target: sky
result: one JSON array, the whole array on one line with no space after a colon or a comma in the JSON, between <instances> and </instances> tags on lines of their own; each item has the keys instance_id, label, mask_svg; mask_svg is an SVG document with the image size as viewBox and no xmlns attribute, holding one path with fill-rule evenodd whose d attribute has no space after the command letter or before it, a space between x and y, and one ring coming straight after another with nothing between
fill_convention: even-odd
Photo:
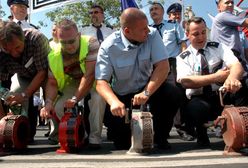
<instances>
[{"instance_id":1,"label":"sky","mask_svg":"<svg viewBox=\"0 0 248 168\"><path fill-rule=\"evenodd\" d=\"M211 20L208 15L208 13L212 14L214 17L217 13L217 8L215 2L215 0L182 0L185 9L188 6L192 6L192 10L193 10L196 16L199 16L204 18L206 22L208 27L211 28ZM49 12L50 9L44 11L32 14L31 13L30 21L32 24L37 25L39 21L43 21L49 26L45 27L43 27L39 30L42 32L49 38L51 38L52 23L45 15L46 12ZM10 15L10 11L8 6L7 5L7 0L0 0L2 6L4 11L5 11L6 15L4 18L5 20ZM149 10L149 5L147 5L147 0L143 0L142 2L143 8L142 10L147 14L149 21L150 22L152 22L148 12ZM179 0L165 0L165 3L164 8L166 12L167 9L170 5L171 4L175 2L179 2ZM248 0L244 0L242 4L241 3L241 7L248 7ZM235 4L236 4L240 1L238 0L234 0ZM165 15L164 19L167 19L167 15Z\"/></svg>"}]
</instances>

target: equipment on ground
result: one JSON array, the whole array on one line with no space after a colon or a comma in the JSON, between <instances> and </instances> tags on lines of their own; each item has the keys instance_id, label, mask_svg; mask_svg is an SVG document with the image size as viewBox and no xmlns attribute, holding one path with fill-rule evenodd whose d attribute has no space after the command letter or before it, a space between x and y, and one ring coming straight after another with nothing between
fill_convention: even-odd
<instances>
[{"instance_id":1,"label":"equipment on ground","mask_svg":"<svg viewBox=\"0 0 248 168\"><path fill-rule=\"evenodd\" d=\"M150 112L149 105L142 105L140 109L134 109L132 110L131 127L132 134L131 141L132 142L131 147L127 153L130 154L138 154L147 153L151 152L154 146L154 137L153 124L152 115Z\"/></svg>"},{"instance_id":2,"label":"equipment on ground","mask_svg":"<svg viewBox=\"0 0 248 168\"><path fill-rule=\"evenodd\" d=\"M242 106L244 107L235 107L232 105L226 105L224 106L222 93L224 88L222 86L220 89L220 97L221 103L224 107L224 109L222 112L222 115L218 117L215 121L215 125L220 124L221 128L222 135L225 143L224 155L241 155L242 153L242 149L248 148L248 107Z\"/></svg>"},{"instance_id":3,"label":"equipment on ground","mask_svg":"<svg viewBox=\"0 0 248 168\"><path fill-rule=\"evenodd\" d=\"M80 107L76 105L74 108L70 109L65 109L64 111L64 115L61 119L59 126L59 142L61 147L57 151L57 153L63 153L76 152L85 145L85 137L87 137L86 135L84 119L83 112L83 107Z\"/></svg>"}]
</instances>

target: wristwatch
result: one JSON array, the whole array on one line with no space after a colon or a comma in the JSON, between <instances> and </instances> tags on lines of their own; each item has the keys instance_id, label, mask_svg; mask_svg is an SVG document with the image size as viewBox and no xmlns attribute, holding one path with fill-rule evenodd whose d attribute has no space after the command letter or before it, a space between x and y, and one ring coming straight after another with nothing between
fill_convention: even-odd
<instances>
[{"instance_id":1,"label":"wristwatch","mask_svg":"<svg viewBox=\"0 0 248 168\"><path fill-rule=\"evenodd\" d=\"M144 90L143 93L145 96L149 97L150 96L150 92L148 90Z\"/></svg>"},{"instance_id":2,"label":"wristwatch","mask_svg":"<svg viewBox=\"0 0 248 168\"><path fill-rule=\"evenodd\" d=\"M21 95L23 98L27 98L27 95L23 92L22 91Z\"/></svg>"},{"instance_id":3,"label":"wristwatch","mask_svg":"<svg viewBox=\"0 0 248 168\"><path fill-rule=\"evenodd\" d=\"M78 101L77 97L76 96L72 96L72 98L70 98L76 102Z\"/></svg>"}]
</instances>

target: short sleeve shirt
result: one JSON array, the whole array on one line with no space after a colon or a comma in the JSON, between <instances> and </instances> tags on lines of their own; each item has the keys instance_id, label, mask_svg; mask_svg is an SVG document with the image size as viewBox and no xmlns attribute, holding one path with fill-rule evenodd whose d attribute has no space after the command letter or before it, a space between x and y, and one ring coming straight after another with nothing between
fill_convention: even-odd
<instances>
[{"instance_id":1,"label":"short sleeve shirt","mask_svg":"<svg viewBox=\"0 0 248 168\"><path fill-rule=\"evenodd\" d=\"M82 27L80 31L82 35L87 35L97 38L97 29L91 24L92 25ZM101 28L100 28L103 35L103 38L106 39L110 34L114 32L114 30L113 29L109 27L104 24L102 24Z\"/></svg>"},{"instance_id":2,"label":"short sleeve shirt","mask_svg":"<svg viewBox=\"0 0 248 168\"><path fill-rule=\"evenodd\" d=\"M174 57L178 56L181 52L181 44L182 42L187 40L187 38L182 27L176 22L171 20L163 20L162 24L163 24L160 30L160 32L161 32L164 45L166 48L168 52L169 57Z\"/></svg>"},{"instance_id":3,"label":"short sleeve shirt","mask_svg":"<svg viewBox=\"0 0 248 168\"><path fill-rule=\"evenodd\" d=\"M98 53L95 75L96 80L104 80L108 81L112 78L112 87L115 93L119 95L125 95L130 93L134 93L142 89L146 85L150 78L153 70L153 65L159 62L168 58L168 55L160 36L158 32L154 28L150 28L150 32L146 41L138 45L135 45L129 42L127 38L124 35L121 30L116 32L112 34L102 43Z\"/></svg>"},{"instance_id":4,"label":"short sleeve shirt","mask_svg":"<svg viewBox=\"0 0 248 168\"><path fill-rule=\"evenodd\" d=\"M214 73L219 69L223 68L224 67L228 67L235 62L238 62L238 60L234 55L232 51L225 45L220 43L212 42L208 42L204 48L205 57L208 63L209 71L210 73ZM177 57L177 80L178 82L183 78L187 76L197 75L201 75L201 56L195 48L191 45L184 52ZM192 95L197 95L202 94L202 88L198 88L200 89L186 89L186 95L189 99ZM214 91L218 90L220 86L216 84L212 84L212 90Z\"/></svg>"},{"instance_id":5,"label":"short sleeve shirt","mask_svg":"<svg viewBox=\"0 0 248 168\"><path fill-rule=\"evenodd\" d=\"M238 17L227 11L226 12L222 12L217 14L214 19L212 25L210 37L210 40L218 42L223 43L228 46L228 47L237 51L241 53L242 49L242 45L241 44L239 35L238 26L242 25L242 24L245 20L245 18Z\"/></svg>"},{"instance_id":6,"label":"short sleeve shirt","mask_svg":"<svg viewBox=\"0 0 248 168\"><path fill-rule=\"evenodd\" d=\"M12 55L7 54L2 51L0 51L0 58L1 62L0 71L0 80L6 80L12 75L17 72L19 76L24 77L28 79L32 79L37 73L39 71L43 70L47 70L48 66L48 62L47 57L50 50L48 40L42 33L37 30L33 29L28 29L24 31L25 37L23 54L22 52L20 59L16 59L11 56Z\"/></svg>"}]
</instances>

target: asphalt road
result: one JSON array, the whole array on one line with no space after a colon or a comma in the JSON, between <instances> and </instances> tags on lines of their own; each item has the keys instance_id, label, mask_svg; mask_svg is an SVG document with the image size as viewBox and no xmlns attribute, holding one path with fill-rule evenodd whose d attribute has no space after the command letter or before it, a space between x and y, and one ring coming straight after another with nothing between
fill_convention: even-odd
<instances>
[{"instance_id":1,"label":"asphalt road","mask_svg":"<svg viewBox=\"0 0 248 168\"><path fill-rule=\"evenodd\" d=\"M215 137L215 132L209 132L211 144L211 148L207 149L199 149L197 146L195 141L187 142L180 139L174 129L171 131L171 135L169 142L171 143L172 149L168 150L156 150L151 153L146 155L128 154L126 150L115 150L112 142L107 140L106 139L105 129L103 132L103 142L101 150L92 150L86 147L82 149L77 153L70 153L60 154L55 151L59 149L59 145L48 145L47 138L44 137L44 133L46 133L47 129L46 127L38 127L37 133L35 139L35 144L29 145L27 149L19 152L10 151L2 153L0 157L0 168L49 168L80 168L78 167L86 168L95 167L100 168L104 167L108 168L127 167L137 168L146 167L189 167L193 168L197 167L208 168L212 167L221 168L247 168L248 162L248 156L229 156L223 155L223 150L225 146L223 139Z\"/></svg>"}]
</instances>

